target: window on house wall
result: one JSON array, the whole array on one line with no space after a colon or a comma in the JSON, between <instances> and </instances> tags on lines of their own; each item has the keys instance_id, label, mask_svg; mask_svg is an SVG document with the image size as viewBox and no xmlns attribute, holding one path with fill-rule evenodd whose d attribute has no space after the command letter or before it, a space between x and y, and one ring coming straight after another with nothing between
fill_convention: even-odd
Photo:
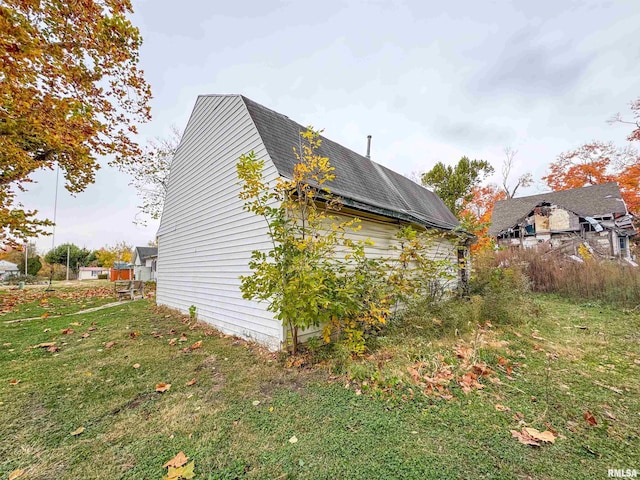
<instances>
[{"instance_id":1,"label":"window on house wall","mask_svg":"<svg viewBox=\"0 0 640 480\"><path fill-rule=\"evenodd\" d=\"M622 236L618 238L619 240L619 244L621 252L627 249L628 249L628 238Z\"/></svg>"}]
</instances>

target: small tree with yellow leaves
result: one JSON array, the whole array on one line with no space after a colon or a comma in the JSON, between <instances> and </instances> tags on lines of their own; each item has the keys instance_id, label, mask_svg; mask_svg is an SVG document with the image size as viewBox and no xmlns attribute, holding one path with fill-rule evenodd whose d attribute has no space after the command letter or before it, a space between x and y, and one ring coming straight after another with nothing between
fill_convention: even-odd
<instances>
[{"instance_id":1,"label":"small tree with yellow leaves","mask_svg":"<svg viewBox=\"0 0 640 480\"><path fill-rule=\"evenodd\" d=\"M268 251L254 251L249 264L253 274L241 277L241 288L244 298L267 301L270 309L288 330L293 353L297 352L299 331L312 327L324 326L322 334L327 344L333 338L339 338L351 352L358 355L364 353L367 336L377 332L388 320L393 305L424 293L429 282L437 281L443 270L439 262L429 260L427 251L430 240L428 235L420 234L410 227L402 227L398 233L399 247L394 247L398 252L386 258L372 258L366 255L366 246L374 244L370 240L356 241L349 238L347 232L361 229L359 218L342 221L336 216L341 207L339 199L333 195L327 185L335 178L329 159L318 154L321 136L311 128L302 133L300 150L294 149L297 160L291 179L279 178L273 187L264 180L262 172L265 163L252 152L239 158L237 172L242 188L239 196L245 202L243 209L265 218L272 246Z\"/></svg>"},{"instance_id":2,"label":"small tree with yellow leaves","mask_svg":"<svg viewBox=\"0 0 640 480\"><path fill-rule=\"evenodd\" d=\"M245 201L244 209L265 218L273 247L268 251L254 251L249 266L253 271L253 275L241 277L241 289L245 298L268 301L270 310L282 321L289 333L293 352L297 351L299 330L311 327L317 327L329 321L333 315L334 286L338 283L336 265L332 260L346 230L358 228L358 219L338 222L334 214L341 207L326 185L335 177L328 158L318 155L317 150L321 143L320 134L311 128L301 134L301 150L294 149L297 160L291 179L279 178L273 187L264 181L262 171L265 163L252 152L241 157L237 165L237 171L242 187L240 198Z\"/></svg>"}]
</instances>

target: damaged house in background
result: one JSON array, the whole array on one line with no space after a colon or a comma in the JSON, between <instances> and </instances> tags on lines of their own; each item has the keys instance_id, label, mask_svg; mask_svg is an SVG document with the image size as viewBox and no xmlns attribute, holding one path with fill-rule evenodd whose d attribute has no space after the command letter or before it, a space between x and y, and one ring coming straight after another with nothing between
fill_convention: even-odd
<instances>
[{"instance_id":1,"label":"damaged house in background","mask_svg":"<svg viewBox=\"0 0 640 480\"><path fill-rule=\"evenodd\" d=\"M499 246L528 248L542 246L571 255L577 255L581 245L587 248L590 253L601 258L620 258L631 262L630 238L636 234L632 221L632 216L628 211L617 184L613 182L603 184L499 201L494 206L489 234L496 238Z\"/></svg>"}]
</instances>

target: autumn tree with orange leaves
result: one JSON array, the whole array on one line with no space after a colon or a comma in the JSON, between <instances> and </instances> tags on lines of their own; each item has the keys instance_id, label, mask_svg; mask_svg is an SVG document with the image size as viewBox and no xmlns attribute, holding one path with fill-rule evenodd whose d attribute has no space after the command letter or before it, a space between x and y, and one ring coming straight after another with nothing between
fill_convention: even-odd
<instances>
[{"instance_id":1,"label":"autumn tree with orange leaves","mask_svg":"<svg viewBox=\"0 0 640 480\"><path fill-rule=\"evenodd\" d=\"M471 248L472 253L476 253L493 245L493 241L488 235L491 217L494 205L498 201L508 198L508 194L505 189L494 184L474 187L472 191L473 197L465 205L465 207L460 216L461 222L464 228L478 237L478 240Z\"/></svg>"},{"instance_id":2,"label":"autumn tree with orange leaves","mask_svg":"<svg viewBox=\"0 0 640 480\"><path fill-rule=\"evenodd\" d=\"M125 166L141 153L134 138L137 124L149 120L151 92L138 65L138 54L142 39L138 29L127 19L133 10L129 0L4 0L0 5L0 243L9 243L44 233L49 221L37 218L37 211L26 211L14 203L16 192L24 189L34 170L61 168L68 192L77 193L94 181L95 172L99 167L96 157L109 155L113 165Z\"/></svg>"},{"instance_id":3,"label":"autumn tree with orange leaves","mask_svg":"<svg viewBox=\"0 0 640 480\"><path fill-rule=\"evenodd\" d=\"M610 142L592 141L581 146L574 150L560 154L554 162L549 165L549 174L542 178L552 190L562 190L610 182L617 182L620 188L621 194L630 212L640 216L640 155L632 143L640 141L640 98L631 104L634 120L626 121L618 115L613 121L634 125L634 129L627 138L632 144L621 148Z\"/></svg>"}]
</instances>

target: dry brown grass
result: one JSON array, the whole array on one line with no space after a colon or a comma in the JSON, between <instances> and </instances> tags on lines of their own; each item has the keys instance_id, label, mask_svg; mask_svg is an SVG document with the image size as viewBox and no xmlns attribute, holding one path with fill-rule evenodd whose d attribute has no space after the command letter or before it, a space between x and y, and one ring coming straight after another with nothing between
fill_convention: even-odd
<instances>
[{"instance_id":1,"label":"dry brown grass","mask_svg":"<svg viewBox=\"0 0 640 480\"><path fill-rule=\"evenodd\" d=\"M630 266L607 260L588 259L582 263L559 254L532 249L510 249L497 252L493 255L477 258L476 271L498 267L509 268L522 271L529 280L533 291L556 294L582 302L601 302L627 308L634 308L640 306L640 268Z\"/></svg>"}]
</instances>

